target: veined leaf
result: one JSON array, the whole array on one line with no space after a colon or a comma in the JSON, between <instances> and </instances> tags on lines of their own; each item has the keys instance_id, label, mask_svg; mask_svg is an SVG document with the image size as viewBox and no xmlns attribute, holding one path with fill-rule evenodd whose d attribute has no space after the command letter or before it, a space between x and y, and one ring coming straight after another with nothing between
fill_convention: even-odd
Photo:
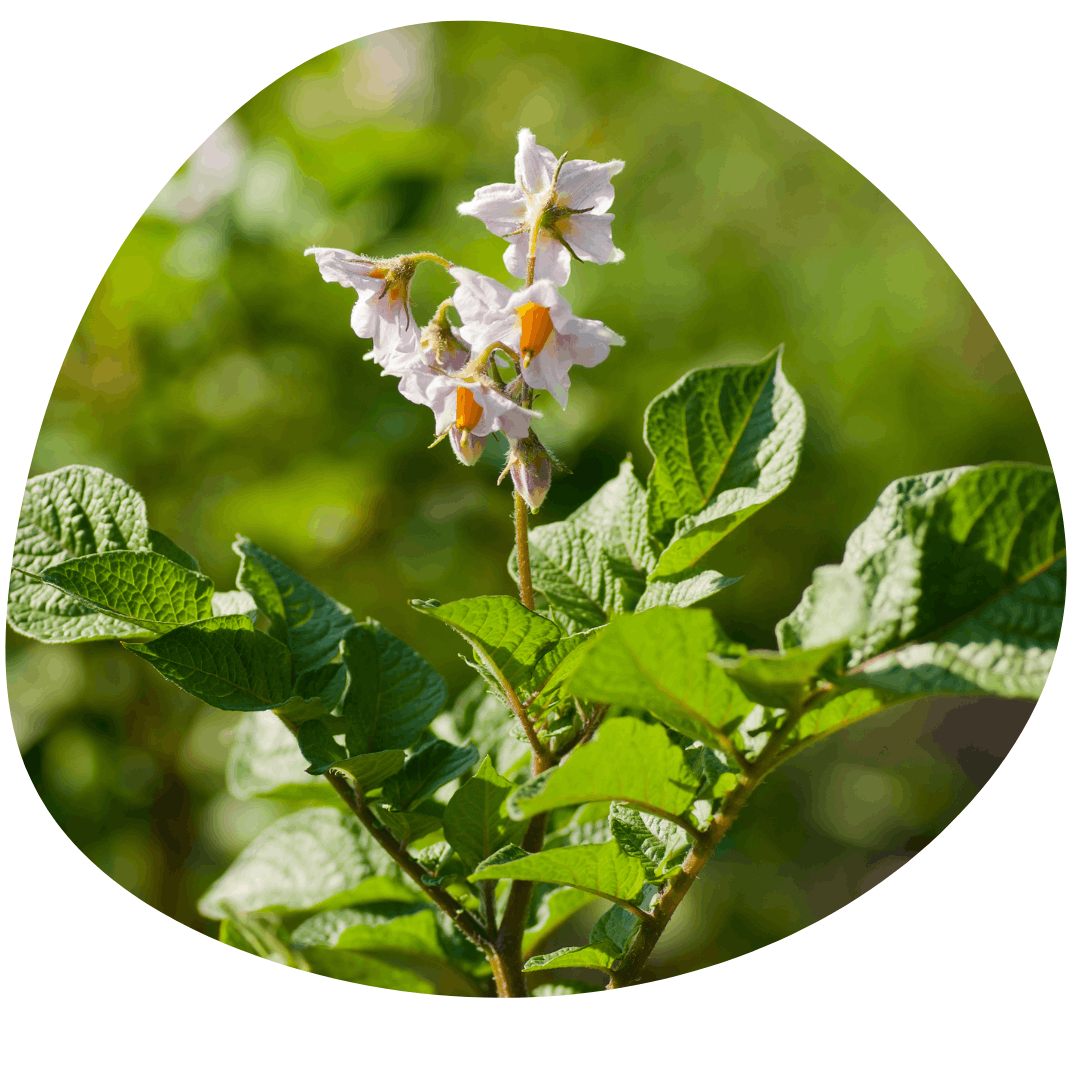
<instances>
[{"instance_id":1,"label":"veined leaf","mask_svg":"<svg viewBox=\"0 0 1080 1080\"><path fill-rule=\"evenodd\" d=\"M313 947L304 950L303 955L313 973L336 979L387 989L417 993L435 993L434 985L422 976L376 957L347 950L329 949Z\"/></svg>"},{"instance_id":2,"label":"veined leaf","mask_svg":"<svg viewBox=\"0 0 1080 1080\"><path fill-rule=\"evenodd\" d=\"M689 567L745 519L782 492L796 473L805 425L805 412L801 399L782 374L782 346L757 364L700 369L689 373L651 403L645 417L645 439L656 459L647 484L649 532L667 545L650 577L654 578L672 575Z\"/></svg>"},{"instance_id":3,"label":"veined leaf","mask_svg":"<svg viewBox=\"0 0 1080 1080\"><path fill-rule=\"evenodd\" d=\"M559 642L563 636L558 626L527 608L518 601L508 596L483 596L439 605L429 602L411 601L415 609L450 626L471 644L484 664L502 686L520 697L538 692L553 672L542 660Z\"/></svg>"},{"instance_id":4,"label":"veined leaf","mask_svg":"<svg viewBox=\"0 0 1080 1080\"><path fill-rule=\"evenodd\" d=\"M153 641L140 644L124 643L128 649L147 660L165 677L204 702L220 709L248 712L275 708L289 700L291 688L290 656L286 647L267 635L255 630L244 615L228 615L207 619L175 629Z\"/></svg>"},{"instance_id":5,"label":"veined leaf","mask_svg":"<svg viewBox=\"0 0 1080 1080\"><path fill-rule=\"evenodd\" d=\"M443 818L443 829L446 840L458 854L467 868L471 869L507 844L519 844L525 832L525 824L513 821L506 811L506 800L515 785L496 772L488 756L484 758L474 776L464 783L449 800Z\"/></svg>"},{"instance_id":6,"label":"veined leaf","mask_svg":"<svg viewBox=\"0 0 1080 1080\"><path fill-rule=\"evenodd\" d=\"M849 665L843 683L875 688L900 696L933 693L991 693L1008 697L1038 697L1053 658L1062 620L1065 582L1065 543L1059 498L1051 469L1022 463L1002 462L901 478L886 489L868 518L849 538L839 572L855 577L865 589L864 623L852 638ZM811 625L821 625L821 591L818 576L796 609L777 628L782 647L801 644Z\"/></svg>"},{"instance_id":7,"label":"veined leaf","mask_svg":"<svg viewBox=\"0 0 1080 1080\"><path fill-rule=\"evenodd\" d=\"M644 882L644 874L640 863L626 855L615 841L602 844L580 845L547 850L477 870L469 877L469 881L507 879L550 882L574 887L603 897L609 900L631 903L639 896Z\"/></svg>"},{"instance_id":8,"label":"veined leaf","mask_svg":"<svg viewBox=\"0 0 1080 1080\"><path fill-rule=\"evenodd\" d=\"M323 778L306 773L306 762L297 745L297 740L278 716L270 711L249 713L241 717L236 729L226 766L226 782L229 793L235 798L245 800L259 796L291 802L307 802L338 805L338 795Z\"/></svg>"},{"instance_id":9,"label":"veined leaf","mask_svg":"<svg viewBox=\"0 0 1080 1080\"><path fill-rule=\"evenodd\" d=\"M658 607L641 614L620 617L598 632L568 684L570 692L588 701L608 701L613 705L647 710L688 737L724 750L726 737L754 707L741 688L707 658L709 653L734 654L736 646L725 638L709 611Z\"/></svg>"},{"instance_id":10,"label":"veined leaf","mask_svg":"<svg viewBox=\"0 0 1080 1080\"><path fill-rule=\"evenodd\" d=\"M14 550L7 611L8 623L19 633L46 643L65 643L117 638L134 639L150 637L152 632L107 615L84 602L64 594L38 579L52 566L93 553L129 549L143 552L152 548L143 498L129 485L98 468L71 466L32 478L26 484Z\"/></svg>"},{"instance_id":11,"label":"veined leaf","mask_svg":"<svg viewBox=\"0 0 1080 1080\"><path fill-rule=\"evenodd\" d=\"M540 903L534 924L527 929L523 938L523 954L529 956L539 944L583 908L597 901L595 895L570 887L557 887L545 895Z\"/></svg>"},{"instance_id":12,"label":"veined leaf","mask_svg":"<svg viewBox=\"0 0 1080 1080\"><path fill-rule=\"evenodd\" d=\"M400 772L405 764L404 750L394 749L342 759L331 764L326 771L345 777L357 792L365 793L377 787Z\"/></svg>"},{"instance_id":13,"label":"veined leaf","mask_svg":"<svg viewBox=\"0 0 1080 1080\"><path fill-rule=\"evenodd\" d=\"M730 578L711 570L696 572L690 569L668 577L649 582L634 609L637 614L659 606L689 607L738 582L740 578Z\"/></svg>"},{"instance_id":14,"label":"veined leaf","mask_svg":"<svg viewBox=\"0 0 1080 1080\"><path fill-rule=\"evenodd\" d=\"M206 918L219 919L226 916L225 906L231 905L238 911L310 912L384 900L416 901L417 894L405 886L399 868L357 821L332 807L314 807L280 818L258 835L200 900L197 908Z\"/></svg>"},{"instance_id":15,"label":"veined leaf","mask_svg":"<svg viewBox=\"0 0 1080 1080\"><path fill-rule=\"evenodd\" d=\"M383 787L383 794L397 810L406 810L471 768L479 758L476 748L470 744L463 746L457 746L439 739L434 739L409 756L402 770L392 777Z\"/></svg>"},{"instance_id":16,"label":"veined leaf","mask_svg":"<svg viewBox=\"0 0 1080 1080\"><path fill-rule=\"evenodd\" d=\"M241 614L248 618L254 626L258 615L258 610L253 597L243 589L224 592L214 592L212 599L212 615Z\"/></svg>"},{"instance_id":17,"label":"veined leaf","mask_svg":"<svg viewBox=\"0 0 1080 1080\"><path fill-rule=\"evenodd\" d=\"M682 828L668 820L643 812L635 806L613 802L610 809L610 827L613 838L625 852L641 862L649 880L661 880L677 870L681 860L691 846L690 838Z\"/></svg>"},{"instance_id":18,"label":"veined leaf","mask_svg":"<svg viewBox=\"0 0 1080 1080\"><path fill-rule=\"evenodd\" d=\"M621 464L619 474L606 484L589 500L568 516L567 521L573 523L580 530L593 536L619 567L626 566L642 577L646 576L655 568L657 557L655 542L650 539L648 529L646 493L634 474L632 462L628 459Z\"/></svg>"},{"instance_id":19,"label":"veined leaf","mask_svg":"<svg viewBox=\"0 0 1080 1080\"><path fill-rule=\"evenodd\" d=\"M237 581L238 587L249 592L271 623L271 634L289 646L296 674L301 675L331 662L338 654L341 640L355 624L350 610L328 596L294 571L243 537L238 537L232 548L242 557Z\"/></svg>"},{"instance_id":20,"label":"veined leaf","mask_svg":"<svg viewBox=\"0 0 1080 1080\"><path fill-rule=\"evenodd\" d=\"M416 957L426 957L444 960L445 956L434 911L421 904L394 903L375 905L370 908L345 908L317 913L297 927L292 936L293 945L305 948L314 947L348 949L361 952L396 953Z\"/></svg>"},{"instance_id":21,"label":"veined leaf","mask_svg":"<svg viewBox=\"0 0 1080 1080\"><path fill-rule=\"evenodd\" d=\"M204 576L181 566L162 555L149 551L118 550L95 553L52 566L41 574L42 580L111 617L121 621L136 624L159 634L212 616L213 583Z\"/></svg>"},{"instance_id":22,"label":"veined leaf","mask_svg":"<svg viewBox=\"0 0 1080 1080\"><path fill-rule=\"evenodd\" d=\"M342 714L346 727L346 745L353 755L388 749L406 749L414 743L422 730L435 718L445 701L446 689L444 680L420 655L374 620L369 620L350 629L344 640L343 653L349 676L349 684L342 705Z\"/></svg>"},{"instance_id":23,"label":"veined leaf","mask_svg":"<svg viewBox=\"0 0 1080 1080\"><path fill-rule=\"evenodd\" d=\"M847 642L842 640L810 649L792 649L782 654L755 650L734 658L710 657L727 675L737 683L751 700L772 708L790 709L800 705L812 681L818 677L823 667L843 650Z\"/></svg>"},{"instance_id":24,"label":"veined leaf","mask_svg":"<svg viewBox=\"0 0 1080 1080\"><path fill-rule=\"evenodd\" d=\"M638 926L638 918L620 906L613 906L602 915L591 931L589 945L582 947L568 947L547 955L534 957L526 962L523 971L533 971L572 967L610 970L616 961L623 956Z\"/></svg>"},{"instance_id":25,"label":"veined leaf","mask_svg":"<svg viewBox=\"0 0 1080 1080\"><path fill-rule=\"evenodd\" d=\"M682 749L671 742L662 726L625 716L607 719L601 726L595 739L574 749L562 764L546 771L516 790L508 802L508 813L517 820L559 807L591 802L618 800L631 803L661 815L678 817L688 809L698 788L698 781L686 764Z\"/></svg>"}]
</instances>

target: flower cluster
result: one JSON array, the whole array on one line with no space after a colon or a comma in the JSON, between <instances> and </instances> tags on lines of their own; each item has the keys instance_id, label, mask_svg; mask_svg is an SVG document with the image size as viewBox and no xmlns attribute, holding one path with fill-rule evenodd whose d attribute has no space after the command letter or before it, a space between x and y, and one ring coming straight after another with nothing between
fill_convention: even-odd
<instances>
[{"instance_id":1,"label":"flower cluster","mask_svg":"<svg viewBox=\"0 0 1080 1080\"><path fill-rule=\"evenodd\" d=\"M324 279L357 291L351 324L358 336L374 341L369 357L399 380L399 391L410 401L428 406L434 412L437 440L447 436L460 462L471 466L481 457L488 436L500 430L510 442L506 468L518 493L535 513L550 487L553 459L531 430L535 393L545 391L566 407L572 365L598 365L623 339L599 321L576 317L558 290L569 280L572 260L602 263L621 261L623 253L612 244L612 179L625 163L558 159L525 128L519 133L514 184L498 183L479 188L458 212L479 218L492 232L509 241L503 260L510 273L526 282L516 292L491 278L426 252L382 260L333 248L311 248ZM418 265L426 260L440 264L459 284L425 327L417 327L410 305L410 283ZM461 325L451 324L449 310L456 310Z\"/></svg>"}]
</instances>

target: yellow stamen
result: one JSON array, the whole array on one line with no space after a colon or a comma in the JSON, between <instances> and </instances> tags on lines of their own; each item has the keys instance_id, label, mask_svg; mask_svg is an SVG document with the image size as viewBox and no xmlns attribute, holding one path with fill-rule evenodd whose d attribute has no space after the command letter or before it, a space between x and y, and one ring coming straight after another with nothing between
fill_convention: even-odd
<instances>
[{"instance_id":1,"label":"yellow stamen","mask_svg":"<svg viewBox=\"0 0 1080 1080\"><path fill-rule=\"evenodd\" d=\"M517 309L521 325L521 353L538 354L544 347L553 330L553 326L548 308L534 303L530 302Z\"/></svg>"},{"instance_id":2,"label":"yellow stamen","mask_svg":"<svg viewBox=\"0 0 1080 1080\"><path fill-rule=\"evenodd\" d=\"M456 391L456 424L459 429L467 432L472 430L481 420L483 413L482 407L477 403L471 390L465 387L458 387Z\"/></svg>"}]
</instances>

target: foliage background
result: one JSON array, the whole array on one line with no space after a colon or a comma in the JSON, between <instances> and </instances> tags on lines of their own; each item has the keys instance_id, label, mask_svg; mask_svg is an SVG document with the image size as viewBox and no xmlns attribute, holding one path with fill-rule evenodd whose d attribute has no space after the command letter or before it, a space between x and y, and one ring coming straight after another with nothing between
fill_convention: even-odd
<instances>
[{"instance_id":1,"label":"foliage background","mask_svg":"<svg viewBox=\"0 0 1080 1080\"><path fill-rule=\"evenodd\" d=\"M542 431L573 471L558 481L535 523L558 520L613 474L628 451L643 478L651 460L640 436L643 407L686 370L709 363L756 359L784 340L786 372L808 405L809 429L800 475L790 489L712 553L704 564L744 579L712 604L729 632L756 647L773 646L772 625L795 605L814 565L839 559L845 538L895 475L1001 458L1048 462L1037 424L1012 368L982 314L927 241L877 189L809 135L731 88L654 55L580 35L503 24L446 23L376 35L313 58L255 96L194 155L137 223L92 300L59 377L35 453L33 473L81 461L123 476L146 496L152 523L193 552L221 589L234 579L233 532L248 534L363 615L371 614L427 655L457 691L469 677L451 633L432 633L403 601L512 591L504 566L512 538L509 491L495 488L497 454L467 473L443 444L430 452L430 413L404 401L369 362L347 323L353 294L324 283L302 249L316 243L382 255L427 248L504 280L500 242L453 208L482 183L511 179L516 128L526 124L556 153L628 162L616 183L615 240L628 256L620 266L577 265L566 293L578 314L603 319L629 342L598 369L577 372L567 413L549 401ZM658 949L653 970L664 975L718 961L781 937L834 910L894 870L942 829L989 777L1031 711L1028 704L955 699L893 710L805 752L761 791ZM223 765L235 716L201 708L115 645L36 646L8 633L8 670L13 714L27 766L45 803L77 846L126 888L174 917L212 933L193 900L281 806L234 802L223 789ZM418 274L414 296L423 319L453 283L430 268Z\"/></svg>"}]
</instances>

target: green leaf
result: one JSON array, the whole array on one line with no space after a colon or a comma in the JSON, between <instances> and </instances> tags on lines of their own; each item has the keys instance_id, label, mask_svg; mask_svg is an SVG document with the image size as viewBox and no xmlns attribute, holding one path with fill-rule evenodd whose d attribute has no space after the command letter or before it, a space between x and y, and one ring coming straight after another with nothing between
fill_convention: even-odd
<instances>
[{"instance_id":1,"label":"green leaf","mask_svg":"<svg viewBox=\"0 0 1080 1080\"><path fill-rule=\"evenodd\" d=\"M314 947L353 949L359 951L388 951L441 958L445 955L440 943L435 913L424 904L398 902L378 904L362 908L349 907L317 913L306 920L292 932L292 945L304 948Z\"/></svg>"},{"instance_id":2,"label":"green leaf","mask_svg":"<svg viewBox=\"0 0 1080 1080\"><path fill-rule=\"evenodd\" d=\"M347 724L341 718L331 714L338 706L346 688L349 672L343 663L331 663L323 667L306 672L297 679L293 689L293 695L287 703L278 710L279 714L294 724L301 724L310 719L321 719L332 734L344 734Z\"/></svg>"},{"instance_id":3,"label":"green leaf","mask_svg":"<svg viewBox=\"0 0 1080 1080\"><path fill-rule=\"evenodd\" d=\"M383 794L398 810L406 810L471 768L480 759L476 749L473 745L457 746L439 739L434 739L409 757L403 770L393 777L384 785Z\"/></svg>"},{"instance_id":4,"label":"green leaf","mask_svg":"<svg viewBox=\"0 0 1080 1080\"><path fill-rule=\"evenodd\" d=\"M728 654L737 648L724 637L710 612L698 609L658 608L639 614L620 617L598 632L567 686L573 694L590 701L605 701L617 706L647 710L688 737L724 750L727 735L755 707L739 687L708 659L708 653Z\"/></svg>"},{"instance_id":5,"label":"green leaf","mask_svg":"<svg viewBox=\"0 0 1080 1080\"><path fill-rule=\"evenodd\" d=\"M561 765L546 771L516 790L507 804L510 817L521 819L559 807L591 802L618 800L640 806L653 813L678 817L688 809L698 788L698 781L685 763L683 751L669 739L664 728L629 716L607 718L593 740L574 749Z\"/></svg>"},{"instance_id":6,"label":"green leaf","mask_svg":"<svg viewBox=\"0 0 1080 1080\"><path fill-rule=\"evenodd\" d=\"M641 864L624 853L614 840L604 844L593 844L559 848L526 855L511 861L479 869L469 876L469 881L506 879L550 882L563 885L570 885L613 901L633 902L641 892L645 877Z\"/></svg>"},{"instance_id":7,"label":"green leaf","mask_svg":"<svg viewBox=\"0 0 1080 1080\"><path fill-rule=\"evenodd\" d=\"M529 547L534 591L543 595L550 607L571 634L606 623L611 616L624 610L624 596L617 565L601 545L599 538L570 520L529 529ZM517 581L517 556L512 553L508 564L511 573Z\"/></svg>"},{"instance_id":8,"label":"green leaf","mask_svg":"<svg viewBox=\"0 0 1080 1080\"><path fill-rule=\"evenodd\" d=\"M400 869L354 818L332 807L312 807L279 819L257 836L200 900L197 908L206 918L219 919L228 915L225 906L230 904L240 912L271 911L280 913L314 911L385 900L415 901L418 895L404 885Z\"/></svg>"},{"instance_id":9,"label":"green leaf","mask_svg":"<svg viewBox=\"0 0 1080 1080\"><path fill-rule=\"evenodd\" d=\"M556 982L546 982L532 989L531 996L543 998L547 997L570 996L586 993L602 991L602 987L587 983L582 980L563 978Z\"/></svg>"},{"instance_id":10,"label":"green leaf","mask_svg":"<svg viewBox=\"0 0 1080 1080\"><path fill-rule=\"evenodd\" d=\"M214 587L209 578L184 568L162 555L148 551L119 550L96 553L55 565L42 573L42 580L115 619L141 626L160 634L181 626L212 617Z\"/></svg>"},{"instance_id":11,"label":"green leaf","mask_svg":"<svg viewBox=\"0 0 1080 1080\"><path fill-rule=\"evenodd\" d=\"M245 591L241 590L223 592L215 592L212 597L212 615L242 614L255 624L258 614L258 610L253 597Z\"/></svg>"},{"instance_id":12,"label":"green leaf","mask_svg":"<svg viewBox=\"0 0 1080 1080\"><path fill-rule=\"evenodd\" d=\"M814 741L909 698L900 696L878 688L858 688L854 689L840 689L833 695L819 702L802 714L793 736L801 742Z\"/></svg>"},{"instance_id":13,"label":"green leaf","mask_svg":"<svg viewBox=\"0 0 1080 1080\"><path fill-rule=\"evenodd\" d=\"M792 649L782 654L755 650L735 658L710 657L725 673L739 685L751 700L772 708L792 709L801 704L813 682L818 678L822 670L846 646L843 640L811 649Z\"/></svg>"},{"instance_id":14,"label":"green leaf","mask_svg":"<svg viewBox=\"0 0 1080 1080\"><path fill-rule=\"evenodd\" d=\"M346 743L352 755L388 749L406 749L414 743L421 732L437 715L446 698L445 682L423 657L390 633L379 623L371 619L353 627L345 637L343 649L344 661L349 673L349 684L342 706L342 716L346 723Z\"/></svg>"},{"instance_id":15,"label":"green leaf","mask_svg":"<svg viewBox=\"0 0 1080 1080\"><path fill-rule=\"evenodd\" d=\"M517 761L528 759L529 751L509 735L518 723L503 700L490 691L484 677L478 676L458 697L449 711L442 713L432 722L431 731L448 741L461 741L467 739L476 745L480 756L491 756L496 772L507 773Z\"/></svg>"},{"instance_id":16,"label":"green leaf","mask_svg":"<svg viewBox=\"0 0 1080 1080\"><path fill-rule=\"evenodd\" d=\"M641 862L649 880L661 880L677 870L680 862L691 846L691 841L684 830L668 820L643 812L636 807L613 801L610 810L610 827L613 838L627 854Z\"/></svg>"},{"instance_id":17,"label":"green leaf","mask_svg":"<svg viewBox=\"0 0 1080 1080\"><path fill-rule=\"evenodd\" d=\"M638 926L639 920L633 914L618 906L613 906L602 915L591 931L589 945L582 947L568 947L543 956L537 956L527 961L523 970L528 971L546 970L571 967L610 970L616 961L623 956Z\"/></svg>"},{"instance_id":18,"label":"green leaf","mask_svg":"<svg viewBox=\"0 0 1080 1080\"><path fill-rule=\"evenodd\" d=\"M634 609L637 614L659 606L689 607L738 582L741 578L730 578L711 570L696 572L690 568L672 576L649 582Z\"/></svg>"},{"instance_id":19,"label":"green leaf","mask_svg":"<svg viewBox=\"0 0 1080 1080\"><path fill-rule=\"evenodd\" d=\"M155 529L149 528L147 532L149 549L167 558L186 569L196 572L200 569L196 559L176 544L171 538Z\"/></svg>"},{"instance_id":20,"label":"green leaf","mask_svg":"<svg viewBox=\"0 0 1080 1080\"><path fill-rule=\"evenodd\" d=\"M208 619L180 627L151 642L140 644L125 643L125 647L148 661L165 677L204 702L220 709L249 712L275 708L289 700L291 684L290 660L287 648L267 635L255 630L244 615L228 615Z\"/></svg>"},{"instance_id":21,"label":"green leaf","mask_svg":"<svg viewBox=\"0 0 1080 1080\"><path fill-rule=\"evenodd\" d=\"M311 719L301 723L297 731L296 740L301 754L308 764L306 770L309 774L317 776L325 774L334 763L344 760L348 756L343 746L335 740L321 720Z\"/></svg>"},{"instance_id":22,"label":"green leaf","mask_svg":"<svg viewBox=\"0 0 1080 1080\"><path fill-rule=\"evenodd\" d=\"M418 974L401 968L378 958L346 950L328 949L314 947L304 950L303 954L312 972L332 978L381 988L418 993L435 993L432 983Z\"/></svg>"},{"instance_id":23,"label":"green leaf","mask_svg":"<svg viewBox=\"0 0 1080 1080\"><path fill-rule=\"evenodd\" d=\"M1037 698L1054 656L1062 620L1065 584L1065 542L1059 498L1051 469L1022 463L1002 462L904 477L886 488L867 520L849 537L840 571L857 578L865 590L865 623L853 637L845 684L876 688L898 696L935 693L991 693L1007 697ZM781 645L799 645L822 622L821 581L817 578L794 612L777 626Z\"/></svg>"},{"instance_id":24,"label":"green leaf","mask_svg":"<svg viewBox=\"0 0 1080 1080\"><path fill-rule=\"evenodd\" d=\"M234 798L245 800L260 796L291 802L306 802L339 805L339 796L324 779L308 774L305 769L307 764L297 745L297 740L278 716L271 711L247 713L238 723L226 765L226 782L228 791Z\"/></svg>"},{"instance_id":25,"label":"green leaf","mask_svg":"<svg viewBox=\"0 0 1080 1080\"><path fill-rule=\"evenodd\" d=\"M357 792L365 793L379 786L388 778L400 772L405 764L404 750L392 749L348 758L334 762L329 766L328 771L346 778Z\"/></svg>"},{"instance_id":26,"label":"green leaf","mask_svg":"<svg viewBox=\"0 0 1080 1080\"><path fill-rule=\"evenodd\" d=\"M148 631L107 615L84 602L64 594L38 579L47 569L68 560L100 552L127 549L146 552L151 546L144 502L135 489L98 468L70 466L28 480L25 489L13 557L7 612L8 623L19 633L46 643L66 643L106 639L150 637Z\"/></svg>"},{"instance_id":27,"label":"green leaf","mask_svg":"<svg viewBox=\"0 0 1080 1080\"><path fill-rule=\"evenodd\" d=\"M443 827L446 840L458 854L467 868L471 869L505 845L521 843L526 826L511 819L506 810L506 799L515 786L495 771L489 757L485 757L474 776L464 783L449 800L443 818Z\"/></svg>"},{"instance_id":28,"label":"green leaf","mask_svg":"<svg viewBox=\"0 0 1080 1080\"><path fill-rule=\"evenodd\" d=\"M707 367L689 373L649 404L645 420L645 439L656 460L647 482L649 532L667 545L651 575L653 579L684 571L748 517L781 493L795 477L805 425L805 412L801 399L782 374L782 346L755 365Z\"/></svg>"},{"instance_id":29,"label":"green leaf","mask_svg":"<svg viewBox=\"0 0 1080 1080\"><path fill-rule=\"evenodd\" d=\"M578 912L589 905L598 902L592 894L570 887L557 887L548 893L541 902L534 924L528 928L523 938L523 952L527 957L541 943Z\"/></svg>"},{"instance_id":30,"label":"green leaf","mask_svg":"<svg viewBox=\"0 0 1080 1080\"><path fill-rule=\"evenodd\" d=\"M413 609L447 624L465 638L506 692L519 696L538 692L552 673L541 661L563 636L558 626L527 608L515 599L505 596L483 596L439 605L432 602L412 601Z\"/></svg>"},{"instance_id":31,"label":"green leaf","mask_svg":"<svg viewBox=\"0 0 1080 1080\"><path fill-rule=\"evenodd\" d=\"M374 808L377 816L400 844L413 846L423 849L444 841L444 837L441 817L429 813L411 812L398 812L383 806ZM431 799L422 803L426 807L431 807ZM383 753L402 753L399 751L389 751ZM441 804L434 804L441 809Z\"/></svg>"},{"instance_id":32,"label":"green leaf","mask_svg":"<svg viewBox=\"0 0 1080 1080\"><path fill-rule=\"evenodd\" d=\"M643 578L655 568L657 557L655 546L648 533L648 513L646 493L634 474L632 462L628 459L621 464L619 474L605 485L589 500L568 516L567 521L573 523L578 529L595 537L617 565L626 565Z\"/></svg>"},{"instance_id":33,"label":"green leaf","mask_svg":"<svg viewBox=\"0 0 1080 1080\"><path fill-rule=\"evenodd\" d=\"M566 683L578 668L585 654L584 647L594 636L597 630L589 629L562 638L548 651L541 656L533 670L530 682L531 692L525 700L525 704L539 703L539 707L552 707L558 702L567 698Z\"/></svg>"},{"instance_id":34,"label":"green leaf","mask_svg":"<svg viewBox=\"0 0 1080 1080\"><path fill-rule=\"evenodd\" d=\"M328 596L294 571L243 537L238 537L232 548L242 557L237 582L239 587L251 593L261 610L271 622L271 634L289 646L297 676L331 662L337 656L341 640L355 624L350 610Z\"/></svg>"}]
</instances>

